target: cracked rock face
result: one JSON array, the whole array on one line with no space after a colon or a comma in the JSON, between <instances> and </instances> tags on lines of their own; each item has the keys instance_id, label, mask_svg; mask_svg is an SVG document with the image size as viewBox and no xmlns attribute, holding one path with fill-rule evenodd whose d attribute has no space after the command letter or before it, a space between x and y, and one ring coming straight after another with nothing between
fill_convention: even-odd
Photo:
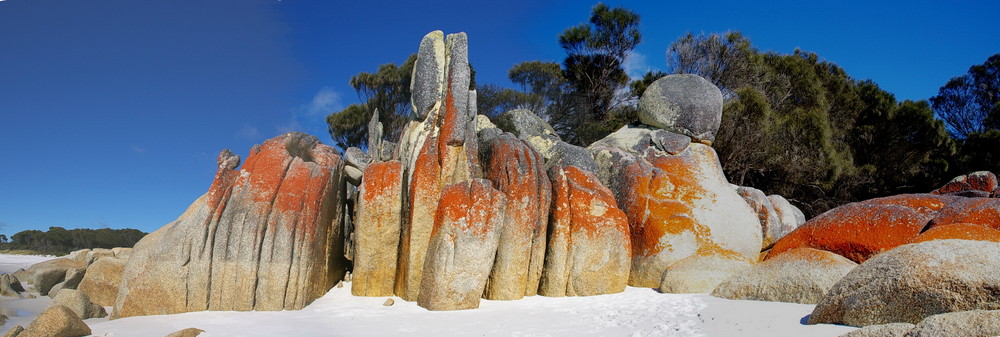
<instances>
[{"instance_id":1,"label":"cracked rock face","mask_svg":"<svg viewBox=\"0 0 1000 337\"><path fill-rule=\"evenodd\" d=\"M137 242L123 272L113 316L122 317L206 310L297 310L321 296L343 275L345 268L341 254L343 239L339 224L343 161L333 148L320 144L316 137L292 132L269 140L253 148L242 169L234 171L240 159L227 150L220 154L218 171L209 191L192 204L178 219Z\"/></svg>"}]
</instances>

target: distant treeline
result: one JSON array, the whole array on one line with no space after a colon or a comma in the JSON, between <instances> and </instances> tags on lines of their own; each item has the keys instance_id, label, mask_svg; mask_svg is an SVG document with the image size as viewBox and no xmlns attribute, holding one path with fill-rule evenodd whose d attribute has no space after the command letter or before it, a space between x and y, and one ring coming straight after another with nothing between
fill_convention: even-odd
<instances>
[{"instance_id":1,"label":"distant treeline","mask_svg":"<svg viewBox=\"0 0 1000 337\"><path fill-rule=\"evenodd\" d=\"M28 250L46 254L63 255L76 250L88 248L100 248L131 247L148 233L133 229L111 229L107 228L97 229L74 229L68 230L61 227L49 227L48 231L32 230L26 230L17 233L8 238L0 233L0 250Z\"/></svg>"}]
</instances>

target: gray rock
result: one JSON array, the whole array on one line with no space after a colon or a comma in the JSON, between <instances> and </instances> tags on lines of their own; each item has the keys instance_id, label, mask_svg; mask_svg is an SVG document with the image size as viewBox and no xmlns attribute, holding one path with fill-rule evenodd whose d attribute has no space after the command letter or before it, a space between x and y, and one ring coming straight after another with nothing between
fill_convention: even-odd
<instances>
[{"instance_id":1,"label":"gray rock","mask_svg":"<svg viewBox=\"0 0 1000 337\"><path fill-rule=\"evenodd\" d=\"M755 188L742 186L737 188L737 192L757 214L762 228L762 238L763 236L762 250L769 248L779 239L790 231L785 229L778 214L771 204L770 199L760 190Z\"/></svg>"},{"instance_id":2,"label":"gray rock","mask_svg":"<svg viewBox=\"0 0 1000 337\"><path fill-rule=\"evenodd\" d=\"M36 317L23 331L15 335L19 337L67 337L86 336L92 333L91 329L84 323L80 317L67 307L60 305L53 305Z\"/></svg>"},{"instance_id":3,"label":"gray rock","mask_svg":"<svg viewBox=\"0 0 1000 337\"><path fill-rule=\"evenodd\" d=\"M15 277L19 280L28 284L33 284L34 279L33 272L22 268L18 270L11 274L11 275Z\"/></svg>"},{"instance_id":4,"label":"gray rock","mask_svg":"<svg viewBox=\"0 0 1000 337\"><path fill-rule=\"evenodd\" d=\"M66 272L68 268L51 267L37 270L34 274L35 279L34 286L39 292L39 294L44 296L48 294L52 287L61 282L65 279Z\"/></svg>"},{"instance_id":5,"label":"gray rock","mask_svg":"<svg viewBox=\"0 0 1000 337\"><path fill-rule=\"evenodd\" d=\"M778 239L780 239L806 222L805 214L800 209L793 205L786 199L778 194L767 196L772 206L777 213L782 226L783 232L779 233L774 233Z\"/></svg>"},{"instance_id":6,"label":"gray rock","mask_svg":"<svg viewBox=\"0 0 1000 337\"><path fill-rule=\"evenodd\" d=\"M395 302L393 298L388 298L383 304L383 306L390 306L394 305Z\"/></svg>"},{"instance_id":7,"label":"gray rock","mask_svg":"<svg viewBox=\"0 0 1000 337\"><path fill-rule=\"evenodd\" d=\"M393 142L389 141L383 140L380 146L381 150L380 154L381 158L380 161L396 160L399 158L395 158L394 155L397 144Z\"/></svg>"},{"instance_id":8,"label":"gray rock","mask_svg":"<svg viewBox=\"0 0 1000 337\"><path fill-rule=\"evenodd\" d=\"M360 186L363 178L363 172L357 168L350 166L345 166L344 169L345 178L346 178L348 182L355 186Z\"/></svg>"},{"instance_id":9,"label":"gray rock","mask_svg":"<svg viewBox=\"0 0 1000 337\"><path fill-rule=\"evenodd\" d=\"M739 254L708 254L704 255L695 253L671 265L664 273L660 282L659 291L666 293L710 293L724 281L733 275L742 273L753 265L753 261Z\"/></svg>"},{"instance_id":10,"label":"gray rock","mask_svg":"<svg viewBox=\"0 0 1000 337\"><path fill-rule=\"evenodd\" d=\"M947 313L930 316L919 323L904 336L908 337L950 337L954 336L975 337L981 337L1000 336L1000 310L975 310L969 311Z\"/></svg>"},{"instance_id":11,"label":"gray rock","mask_svg":"<svg viewBox=\"0 0 1000 337\"><path fill-rule=\"evenodd\" d=\"M809 324L824 323L843 324L859 326L897 322L918 323L928 316L942 313L980 309L987 310L1000 309L1000 263L1000 243L980 241L956 240L937 240L901 246L870 258L849 273L832 288L815 308L809 320Z\"/></svg>"},{"instance_id":12,"label":"gray rock","mask_svg":"<svg viewBox=\"0 0 1000 337\"><path fill-rule=\"evenodd\" d=\"M903 337L916 325L908 323L887 323L889 324L870 325L843 335L840 337Z\"/></svg>"},{"instance_id":13,"label":"gray rock","mask_svg":"<svg viewBox=\"0 0 1000 337\"><path fill-rule=\"evenodd\" d=\"M345 152L344 157L345 163L349 166L354 167L363 172L372 161L374 159L362 150L356 147L349 147Z\"/></svg>"},{"instance_id":14,"label":"gray rock","mask_svg":"<svg viewBox=\"0 0 1000 337\"><path fill-rule=\"evenodd\" d=\"M22 286L20 280L13 274L0 274L0 296L15 297L20 297L20 293L24 292L25 290Z\"/></svg>"},{"instance_id":15,"label":"gray rock","mask_svg":"<svg viewBox=\"0 0 1000 337\"><path fill-rule=\"evenodd\" d=\"M650 134L652 143L655 148L666 152L672 155L680 154L691 142L691 138L687 136L663 130L655 130Z\"/></svg>"},{"instance_id":16,"label":"gray rock","mask_svg":"<svg viewBox=\"0 0 1000 337\"><path fill-rule=\"evenodd\" d=\"M0 326L4 326L7 322L8 321L8 317L6 315L0 314Z\"/></svg>"},{"instance_id":17,"label":"gray rock","mask_svg":"<svg viewBox=\"0 0 1000 337\"><path fill-rule=\"evenodd\" d=\"M856 263L835 253L808 248L802 248L789 251L754 265L747 270L728 278L712 292L712 296L731 299L786 302L812 304L819 302L827 292L845 275L856 267Z\"/></svg>"},{"instance_id":18,"label":"gray rock","mask_svg":"<svg viewBox=\"0 0 1000 337\"><path fill-rule=\"evenodd\" d=\"M689 74L678 74L666 76L652 83L641 97L638 104L638 113L641 123L669 131L690 136L699 140L714 141L716 133L721 123L723 99L721 92L717 87L707 80L697 75Z\"/></svg>"},{"instance_id":19,"label":"gray rock","mask_svg":"<svg viewBox=\"0 0 1000 337\"><path fill-rule=\"evenodd\" d=\"M598 166L591 153L585 148L573 145L560 140L549 151L547 157L544 152L542 157L546 157L546 168L558 166L562 167L571 166L575 166L589 172L597 174L598 170Z\"/></svg>"},{"instance_id":20,"label":"gray rock","mask_svg":"<svg viewBox=\"0 0 1000 337\"><path fill-rule=\"evenodd\" d=\"M559 138L553 128L540 117L529 110L523 109L517 109L506 112L497 117L496 124L502 130L511 133L520 138L525 139L535 136L553 136Z\"/></svg>"},{"instance_id":21,"label":"gray rock","mask_svg":"<svg viewBox=\"0 0 1000 337\"><path fill-rule=\"evenodd\" d=\"M428 113L436 103L442 99L445 91L445 77L446 51L443 31L433 31L424 36L421 42L414 67L411 84L411 101L413 111L419 119L426 118Z\"/></svg>"},{"instance_id":22,"label":"gray rock","mask_svg":"<svg viewBox=\"0 0 1000 337\"><path fill-rule=\"evenodd\" d=\"M379 110L376 108L373 113L368 125L368 151L369 157L375 161L386 160L381 158L382 148L383 126L380 121Z\"/></svg>"},{"instance_id":23,"label":"gray rock","mask_svg":"<svg viewBox=\"0 0 1000 337\"><path fill-rule=\"evenodd\" d=\"M50 306L59 305L65 306L78 315L81 319L98 318L106 317L107 313L102 306L92 303L87 295L78 290L72 289L62 289L54 298Z\"/></svg>"}]
</instances>

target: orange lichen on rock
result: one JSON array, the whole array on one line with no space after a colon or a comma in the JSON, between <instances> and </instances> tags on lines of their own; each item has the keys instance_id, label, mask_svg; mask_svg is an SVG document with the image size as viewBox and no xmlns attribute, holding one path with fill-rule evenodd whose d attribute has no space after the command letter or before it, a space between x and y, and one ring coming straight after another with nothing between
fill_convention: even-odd
<instances>
[{"instance_id":1,"label":"orange lichen on rock","mask_svg":"<svg viewBox=\"0 0 1000 337\"><path fill-rule=\"evenodd\" d=\"M931 227L933 227L955 223L970 223L990 227L996 229L1000 229L1000 199L996 198L962 198L960 197L941 210L931 222Z\"/></svg>"},{"instance_id":2,"label":"orange lichen on rock","mask_svg":"<svg viewBox=\"0 0 1000 337\"><path fill-rule=\"evenodd\" d=\"M971 240L1000 242L1000 230L989 227L976 224L964 223L951 223L953 224L942 225L931 228L917 236L911 243L916 243L934 240L955 239Z\"/></svg>"},{"instance_id":3,"label":"orange lichen on rock","mask_svg":"<svg viewBox=\"0 0 1000 337\"><path fill-rule=\"evenodd\" d=\"M616 205L613 195L609 189L603 186L593 174L573 166L551 168L549 174L552 183L554 203L551 211L550 232L539 294L546 296L583 296L623 292L628 279L631 247L629 239L628 221L624 213Z\"/></svg>"},{"instance_id":4,"label":"orange lichen on rock","mask_svg":"<svg viewBox=\"0 0 1000 337\"><path fill-rule=\"evenodd\" d=\"M409 216L402 228L402 233L395 290L396 295L408 301L416 301L419 290L426 252L438 207L441 188L440 183L440 167L438 156L437 138L433 136L428 136L417 156L414 166L410 168L409 195L408 202Z\"/></svg>"},{"instance_id":5,"label":"orange lichen on rock","mask_svg":"<svg viewBox=\"0 0 1000 337\"><path fill-rule=\"evenodd\" d=\"M928 223L953 197L925 194L909 194L868 200L849 204L835 208L812 219L777 242L768 254L768 259L795 248L806 247L834 252L854 261L860 263L874 255L910 242L923 230Z\"/></svg>"},{"instance_id":6,"label":"orange lichen on rock","mask_svg":"<svg viewBox=\"0 0 1000 337\"><path fill-rule=\"evenodd\" d=\"M537 294L538 287L544 262L547 227L551 202L551 185L544 169L544 162L542 156L528 144L510 134L502 134L491 142L487 164L486 176L498 190L504 192L507 197L506 221L499 231L500 240L496 258L484 298L496 300L512 300Z\"/></svg>"},{"instance_id":7,"label":"orange lichen on rock","mask_svg":"<svg viewBox=\"0 0 1000 337\"><path fill-rule=\"evenodd\" d=\"M397 259L402 218L402 167L400 161L388 161L370 164L365 171L360 192L355 223L355 246L352 293L356 296L392 296L397 268Z\"/></svg>"},{"instance_id":8,"label":"orange lichen on rock","mask_svg":"<svg viewBox=\"0 0 1000 337\"><path fill-rule=\"evenodd\" d=\"M475 179L447 186L443 189L428 249L417 301L419 306L432 310L457 310L477 308L495 259L498 243L497 228L503 224L507 200L503 193L493 188L487 179Z\"/></svg>"}]
</instances>

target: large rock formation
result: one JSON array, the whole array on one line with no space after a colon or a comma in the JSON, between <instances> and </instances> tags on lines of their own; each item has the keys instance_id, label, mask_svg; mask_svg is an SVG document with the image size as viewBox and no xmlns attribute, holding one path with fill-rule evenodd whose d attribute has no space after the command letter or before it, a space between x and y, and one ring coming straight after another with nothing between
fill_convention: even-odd
<instances>
[{"instance_id":1,"label":"large rock formation","mask_svg":"<svg viewBox=\"0 0 1000 337\"><path fill-rule=\"evenodd\" d=\"M832 209L810 220L777 242L770 251L767 258L771 258L791 249L806 247L834 252L860 263L874 255L912 241L925 227L954 197L925 194L904 194L852 203Z\"/></svg>"},{"instance_id":2,"label":"large rock formation","mask_svg":"<svg viewBox=\"0 0 1000 337\"><path fill-rule=\"evenodd\" d=\"M631 246L629 239L628 221L624 214L615 204L614 196L610 190L602 185L595 175L574 166L552 167L549 172L553 190L553 205L549 227L549 235L544 268L539 293L545 296L583 296L622 292L627 284Z\"/></svg>"},{"instance_id":3,"label":"large rock formation","mask_svg":"<svg viewBox=\"0 0 1000 337\"><path fill-rule=\"evenodd\" d=\"M115 302L120 284L123 271L127 260L122 258L111 257L107 258L103 258L95 262L87 269L87 273L79 284L78 289L87 295L92 302L102 306L113 306Z\"/></svg>"},{"instance_id":4,"label":"large rock formation","mask_svg":"<svg viewBox=\"0 0 1000 337\"><path fill-rule=\"evenodd\" d=\"M934 315L926 318L906 333L905 337L949 337L953 336L982 337L1000 336L1000 310L970 310L972 311L953 312Z\"/></svg>"},{"instance_id":5,"label":"large rock formation","mask_svg":"<svg viewBox=\"0 0 1000 337\"><path fill-rule=\"evenodd\" d=\"M299 309L326 293L342 276L345 270L342 254L343 236L339 227L343 161L331 147L320 144L316 137L294 132L274 138L254 147L241 170L234 170L239 164L239 157L224 150L219 157L219 169L209 191L195 202L176 220L137 242L125 268L115 306L114 316L121 317L205 310L270 310Z\"/></svg>"},{"instance_id":6,"label":"large rock formation","mask_svg":"<svg viewBox=\"0 0 1000 337\"><path fill-rule=\"evenodd\" d=\"M13 274L9 274L5 273L0 275L0 296L13 297L20 297L20 293L24 292L25 290L21 284L21 281Z\"/></svg>"},{"instance_id":7,"label":"large rock formation","mask_svg":"<svg viewBox=\"0 0 1000 337\"><path fill-rule=\"evenodd\" d=\"M352 293L357 296L392 296L395 279L402 212L402 167L399 161L387 161L371 164L365 171L365 177L362 183L355 222L355 242L354 267L352 271Z\"/></svg>"},{"instance_id":8,"label":"large rock formation","mask_svg":"<svg viewBox=\"0 0 1000 337\"><path fill-rule=\"evenodd\" d=\"M485 159L485 174L495 187L506 195L507 205L504 225L499 227L499 244L495 261L484 298L496 300L514 300L537 294L544 261L548 220L552 189L544 168L544 163L541 155L525 142L508 133L504 133L491 141Z\"/></svg>"},{"instance_id":9,"label":"large rock formation","mask_svg":"<svg viewBox=\"0 0 1000 337\"><path fill-rule=\"evenodd\" d=\"M666 131L639 127L627 126L588 147L599 163L601 180L615 192L618 205L629 218L633 255L629 285L654 288L659 286L664 273L670 266L702 250L726 254L735 253L755 262L761 248L761 226L757 215L727 182L716 154L712 148L704 144L674 141L677 137Z\"/></svg>"},{"instance_id":10,"label":"large rock formation","mask_svg":"<svg viewBox=\"0 0 1000 337\"><path fill-rule=\"evenodd\" d=\"M1000 230L985 226L967 223L955 223L945 225L932 227L920 234L912 241L913 243L937 240L952 239L975 240L1000 242Z\"/></svg>"},{"instance_id":11,"label":"large rock formation","mask_svg":"<svg viewBox=\"0 0 1000 337\"><path fill-rule=\"evenodd\" d=\"M413 82L414 97L413 104L418 116L427 116L423 121L410 123L403 131L398 148L398 157L404 166L404 180L407 184L404 194L404 216L395 291L397 296L412 301L418 297L424 264L441 190L445 186L483 176L479 165L475 118L476 96L474 91L470 91L470 73L467 39L465 33L451 34L446 37L438 30L425 36L421 44ZM433 83L441 83L439 88Z\"/></svg>"},{"instance_id":12,"label":"large rock formation","mask_svg":"<svg viewBox=\"0 0 1000 337\"><path fill-rule=\"evenodd\" d=\"M1000 229L1000 198L958 198L951 202L938 213L930 223L930 227L945 225L955 223L970 223L990 227L996 229Z\"/></svg>"},{"instance_id":13,"label":"large rock formation","mask_svg":"<svg viewBox=\"0 0 1000 337\"><path fill-rule=\"evenodd\" d=\"M980 171L956 177L948 183L931 193L936 194L944 194L964 196L984 196L988 197L1000 187L1000 183L997 178L992 172L986 171Z\"/></svg>"},{"instance_id":14,"label":"large rock formation","mask_svg":"<svg viewBox=\"0 0 1000 337\"><path fill-rule=\"evenodd\" d=\"M689 74L676 74L663 77L650 84L640 99L638 105L638 113L640 121L644 124L692 137L702 141L713 142L721 122L721 115L723 100L721 91L709 81L697 75Z\"/></svg>"},{"instance_id":15,"label":"large rock formation","mask_svg":"<svg viewBox=\"0 0 1000 337\"><path fill-rule=\"evenodd\" d=\"M836 284L816 306L809 319L809 324L822 323L843 324L857 326L898 322L918 323L928 316L942 313L980 309L987 310L1000 310L1000 265L1000 243L962 240L938 240L927 242L905 245L878 255L866 261L849 273Z\"/></svg>"},{"instance_id":16,"label":"large rock formation","mask_svg":"<svg viewBox=\"0 0 1000 337\"><path fill-rule=\"evenodd\" d=\"M40 314L30 323L28 327L16 335L18 337L69 337L86 336L92 333L91 329L70 309L61 305L54 305Z\"/></svg>"},{"instance_id":17,"label":"large rock formation","mask_svg":"<svg viewBox=\"0 0 1000 337\"><path fill-rule=\"evenodd\" d=\"M107 317L107 313L103 307L92 302L86 294L78 290L72 289L66 289L59 291L58 295L54 298L50 305L61 305L70 309L82 319Z\"/></svg>"},{"instance_id":18,"label":"large rock formation","mask_svg":"<svg viewBox=\"0 0 1000 337\"><path fill-rule=\"evenodd\" d=\"M730 251L703 248L699 251L671 265L664 273L660 283L659 290L666 293L710 293L722 282L733 275L742 273L753 265L754 261L747 257Z\"/></svg>"},{"instance_id":19,"label":"large rock formation","mask_svg":"<svg viewBox=\"0 0 1000 337\"><path fill-rule=\"evenodd\" d=\"M504 224L504 216L507 200L505 195L492 187L490 181L483 179L475 179L454 184L443 189L428 250L417 304L430 310L457 310L478 308L480 298L484 292L496 256L499 236L497 229Z\"/></svg>"},{"instance_id":20,"label":"large rock formation","mask_svg":"<svg viewBox=\"0 0 1000 337\"><path fill-rule=\"evenodd\" d=\"M734 275L724 281L712 292L713 296L731 299L787 302L811 304L818 303L828 290L849 272L856 267L856 263L834 253L808 248L798 248L753 266L745 271Z\"/></svg>"}]
</instances>

